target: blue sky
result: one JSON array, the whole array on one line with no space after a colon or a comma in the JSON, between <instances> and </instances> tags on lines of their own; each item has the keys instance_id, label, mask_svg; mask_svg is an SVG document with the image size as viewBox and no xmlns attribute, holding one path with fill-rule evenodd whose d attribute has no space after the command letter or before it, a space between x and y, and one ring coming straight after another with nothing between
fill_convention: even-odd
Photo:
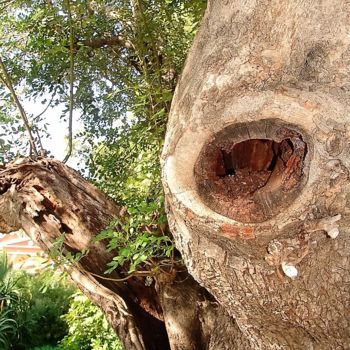
<instances>
[{"instance_id":1,"label":"blue sky","mask_svg":"<svg viewBox=\"0 0 350 350\"><path fill-rule=\"evenodd\" d=\"M55 158L59 160L63 160L65 156L67 147L68 122L65 122L59 118L62 114L63 106L59 106L61 105L49 108L48 109L43 116L48 124L47 129L50 138L42 138L43 147L51 153ZM27 114L37 115L46 107L39 102L27 101L22 100L22 104ZM74 134L82 130L83 126L78 117L79 112L75 111L73 115L74 118L73 123L73 130ZM68 161L68 165L76 168L77 159L72 158Z\"/></svg>"}]
</instances>

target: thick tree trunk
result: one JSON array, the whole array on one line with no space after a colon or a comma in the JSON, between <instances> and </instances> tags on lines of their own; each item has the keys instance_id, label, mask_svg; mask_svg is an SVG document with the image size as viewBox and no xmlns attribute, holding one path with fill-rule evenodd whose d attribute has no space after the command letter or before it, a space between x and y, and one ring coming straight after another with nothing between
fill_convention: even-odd
<instances>
[{"instance_id":1,"label":"thick tree trunk","mask_svg":"<svg viewBox=\"0 0 350 350\"><path fill-rule=\"evenodd\" d=\"M243 343L236 349L350 349L349 281L350 235L350 186L349 182L350 150L349 64L350 60L350 3L344 0L296 1L212 0L191 51L174 97L162 160L164 183L172 231L189 271L199 283L207 289L237 322Z\"/></svg>"},{"instance_id":2,"label":"thick tree trunk","mask_svg":"<svg viewBox=\"0 0 350 350\"><path fill-rule=\"evenodd\" d=\"M120 208L100 191L81 177L78 173L57 161L49 159L20 159L0 170L0 232L7 233L21 228L45 251L64 256L69 252L74 253L88 250L87 254L78 261L69 263L66 268L75 284L95 303L103 309L110 323L123 342L125 349L160 350L170 349L175 350L218 349L217 345L225 337L223 329L229 328L232 333L223 349L232 349L235 343L234 332L238 333L238 329L234 321L209 293L190 277L182 265L179 272L171 271L171 279L168 273L153 276L156 282L146 286L144 277L132 277L124 280L117 271L105 277L106 264L113 259L113 253L107 251L104 241L95 242L94 236L107 226L112 219L122 215ZM63 233L65 237L63 246L58 248L57 242Z\"/></svg>"}]
</instances>

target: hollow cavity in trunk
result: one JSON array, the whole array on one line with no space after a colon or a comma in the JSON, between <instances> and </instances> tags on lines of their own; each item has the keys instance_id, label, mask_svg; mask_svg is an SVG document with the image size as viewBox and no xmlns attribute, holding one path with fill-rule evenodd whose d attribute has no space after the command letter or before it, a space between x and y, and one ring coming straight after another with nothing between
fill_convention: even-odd
<instances>
[{"instance_id":1,"label":"hollow cavity in trunk","mask_svg":"<svg viewBox=\"0 0 350 350\"><path fill-rule=\"evenodd\" d=\"M216 212L241 222L263 222L279 212L295 198L302 182L304 163L307 150L307 146L303 139L301 134L292 129L285 127L274 128L272 135L268 135L264 132L265 137L250 138L249 131L249 126L246 126L246 138L241 128L222 131L216 136L214 140L204 147L195 167L195 174L199 193L205 203Z\"/></svg>"}]
</instances>

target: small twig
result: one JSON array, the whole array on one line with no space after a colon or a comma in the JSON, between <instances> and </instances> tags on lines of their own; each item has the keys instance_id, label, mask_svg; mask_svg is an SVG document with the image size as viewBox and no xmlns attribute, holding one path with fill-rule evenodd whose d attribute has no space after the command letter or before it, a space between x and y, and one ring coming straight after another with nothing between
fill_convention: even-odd
<instances>
[{"instance_id":1,"label":"small twig","mask_svg":"<svg viewBox=\"0 0 350 350\"><path fill-rule=\"evenodd\" d=\"M48 109L51 105L55 96L55 91L51 98L49 102L41 113L40 113L33 119L37 119L41 117ZM56 92L56 89L55 90Z\"/></svg>"},{"instance_id":2,"label":"small twig","mask_svg":"<svg viewBox=\"0 0 350 350\"><path fill-rule=\"evenodd\" d=\"M2 12L15 2L14 0L3 0L5 1L0 1L0 12Z\"/></svg>"},{"instance_id":3,"label":"small twig","mask_svg":"<svg viewBox=\"0 0 350 350\"><path fill-rule=\"evenodd\" d=\"M38 140L38 141L40 148L40 152L41 154L44 150L40 134L38 129L35 130Z\"/></svg>"},{"instance_id":4,"label":"small twig","mask_svg":"<svg viewBox=\"0 0 350 350\"><path fill-rule=\"evenodd\" d=\"M41 116L46 112L51 105L55 96L56 90L56 88L49 102L46 106L43 111L36 116L33 119L38 121ZM43 147L39 130L35 130L37 135L39 144L39 145L42 152L44 148Z\"/></svg>"},{"instance_id":5,"label":"small twig","mask_svg":"<svg viewBox=\"0 0 350 350\"><path fill-rule=\"evenodd\" d=\"M119 279L102 276L98 274L85 270L88 273L94 276L102 279L105 280L119 282L125 281L135 276L149 276L150 274L151 273L147 271L139 272L135 272L130 274L124 278Z\"/></svg>"},{"instance_id":6,"label":"small twig","mask_svg":"<svg viewBox=\"0 0 350 350\"><path fill-rule=\"evenodd\" d=\"M25 126L26 130L28 134L30 144L35 156L38 156L38 154L34 139L30 125L27 117L23 107L19 99L13 86L11 78L2 60L1 55L0 58L0 66L3 76L0 76L0 79L9 90L16 106L19 111L21 117Z\"/></svg>"},{"instance_id":7,"label":"small twig","mask_svg":"<svg viewBox=\"0 0 350 350\"><path fill-rule=\"evenodd\" d=\"M73 119L74 97L74 42L74 38L72 18L70 0L67 0L68 14L68 18L70 30L69 40L70 44L70 61L69 82L70 86L69 97L69 129L68 150L66 155L63 161L63 164L67 162L71 155L73 150Z\"/></svg>"},{"instance_id":8,"label":"small twig","mask_svg":"<svg viewBox=\"0 0 350 350\"><path fill-rule=\"evenodd\" d=\"M85 270L88 274L89 273L94 276L102 279L110 281L119 282L125 281L133 277L138 277L151 276L153 275L152 271L136 271L131 273L127 276L119 279L102 276L98 274ZM155 263L151 258L151 264L147 264L151 266L157 267L164 273L168 275L172 274L168 272L161 268L161 266L172 266L172 270L175 262L169 263L159 264ZM168 261L170 260L166 260L164 261ZM182 270L185 271L187 270ZM182 271L177 271L180 272Z\"/></svg>"}]
</instances>

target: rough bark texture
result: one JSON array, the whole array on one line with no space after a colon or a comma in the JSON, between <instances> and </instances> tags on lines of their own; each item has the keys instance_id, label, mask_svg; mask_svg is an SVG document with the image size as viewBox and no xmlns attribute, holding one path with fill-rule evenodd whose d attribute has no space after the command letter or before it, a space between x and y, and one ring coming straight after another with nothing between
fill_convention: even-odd
<instances>
[{"instance_id":1,"label":"rough bark texture","mask_svg":"<svg viewBox=\"0 0 350 350\"><path fill-rule=\"evenodd\" d=\"M244 341L236 349L350 349L349 283L350 242L349 238L350 190L349 178L350 160L350 108L349 104L350 38L350 3L344 0L297 1L251 0L212 0L190 53L173 101L162 160L164 183L172 232L190 273L209 291L236 321ZM264 176L257 188L249 188L249 181L256 182L259 176ZM295 134L305 146L303 154L296 140ZM245 142L250 146L240 149L240 157L234 152ZM237 193L237 186L246 186L248 190ZM274 147L284 141L286 146ZM244 214L234 216L240 209Z\"/></svg>"},{"instance_id":2,"label":"rough bark texture","mask_svg":"<svg viewBox=\"0 0 350 350\"><path fill-rule=\"evenodd\" d=\"M126 280L120 280L122 276L118 272L105 276L106 264L113 259L113 252L107 251L104 241L95 242L94 236L107 226L112 218L122 215L120 208L100 191L81 177L77 172L57 161L50 159L29 159L23 158L9 164L0 171L0 232L7 233L21 228L43 249L48 252L57 252L57 239L65 233L65 240L60 252L64 255L68 252L74 253L88 249L88 254L76 263L69 263L67 270L75 284L96 304L102 308L112 326L123 342L126 350L164 350L168 349L177 350L218 349L217 344L221 341L223 329L228 328L238 333L238 329L234 321L206 290L198 285L184 269L154 276L156 282L146 287L144 277L133 277ZM232 349L236 338L231 337L223 349Z\"/></svg>"}]
</instances>

